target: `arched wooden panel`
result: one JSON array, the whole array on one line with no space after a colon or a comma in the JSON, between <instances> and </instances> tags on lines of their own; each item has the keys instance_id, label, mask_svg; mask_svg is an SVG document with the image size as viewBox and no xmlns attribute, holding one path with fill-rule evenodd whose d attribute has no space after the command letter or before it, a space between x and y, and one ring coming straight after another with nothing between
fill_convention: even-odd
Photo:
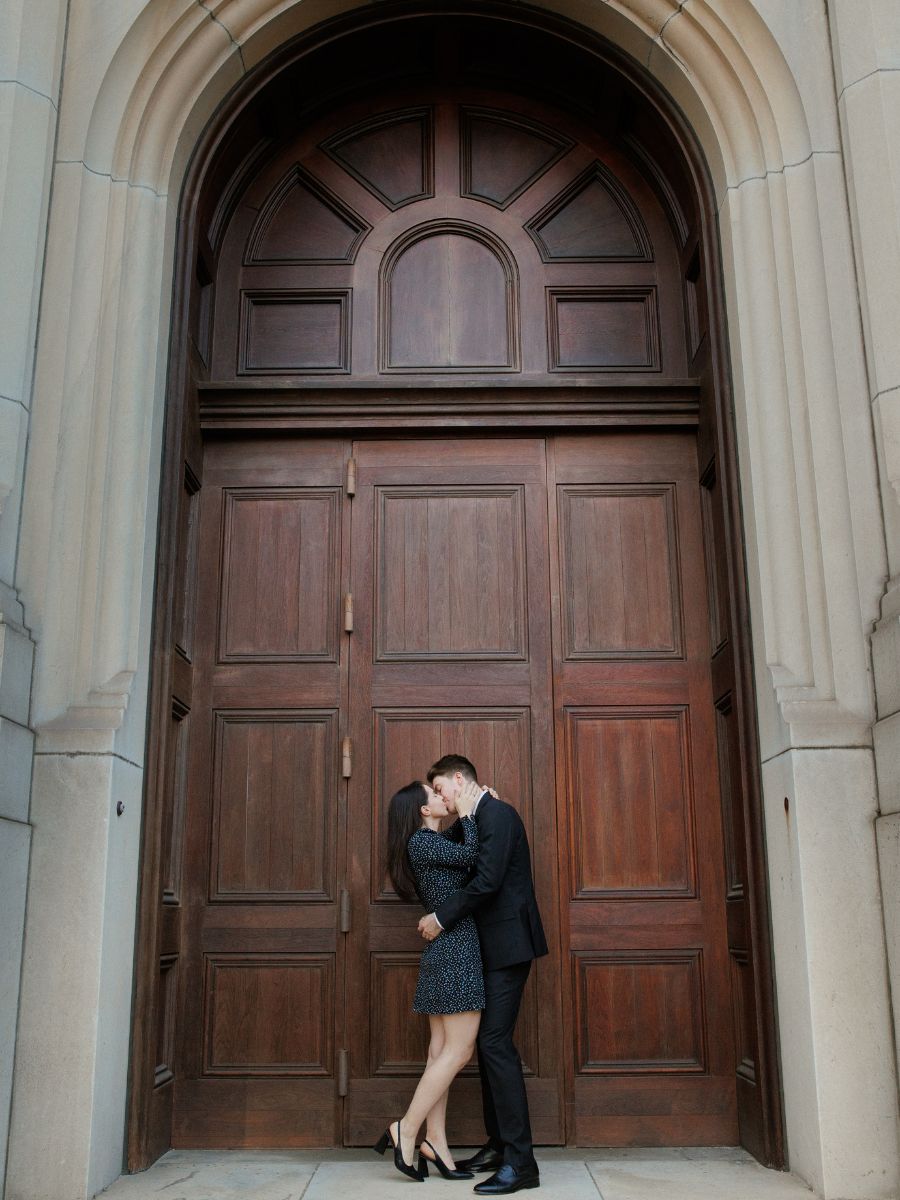
<instances>
[{"instance_id":1,"label":"arched wooden panel","mask_svg":"<svg viewBox=\"0 0 900 1200\"><path fill-rule=\"evenodd\" d=\"M433 147L432 114L430 106L376 117L326 140L321 148L391 210L433 195Z\"/></svg>"},{"instance_id":2,"label":"arched wooden panel","mask_svg":"<svg viewBox=\"0 0 900 1200\"><path fill-rule=\"evenodd\" d=\"M381 366L384 371L516 370L518 363L518 338L515 270L510 260L495 238L489 238L483 230L456 223L437 223L412 232L386 256L381 291Z\"/></svg>"},{"instance_id":3,"label":"arched wooden panel","mask_svg":"<svg viewBox=\"0 0 900 1200\"><path fill-rule=\"evenodd\" d=\"M640 214L623 187L601 163L595 162L544 209L527 224L526 228L538 247L544 261L600 262L604 260L628 260L649 261L652 257L650 240Z\"/></svg>"},{"instance_id":4,"label":"arched wooden panel","mask_svg":"<svg viewBox=\"0 0 900 1200\"><path fill-rule=\"evenodd\" d=\"M510 113L464 107L460 113L461 194L505 208L574 146L572 140L545 126Z\"/></svg>"},{"instance_id":5,"label":"arched wooden panel","mask_svg":"<svg viewBox=\"0 0 900 1200\"><path fill-rule=\"evenodd\" d=\"M248 244L247 262L259 264L281 262L304 263L339 263L352 262L357 248L369 229L368 225L323 184L299 166L295 166L272 193L253 230Z\"/></svg>"}]
</instances>

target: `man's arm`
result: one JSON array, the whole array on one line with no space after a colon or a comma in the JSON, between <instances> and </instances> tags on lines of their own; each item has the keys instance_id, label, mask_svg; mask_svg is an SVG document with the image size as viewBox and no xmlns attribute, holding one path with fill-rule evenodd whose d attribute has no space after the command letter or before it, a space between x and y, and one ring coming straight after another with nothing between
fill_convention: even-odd
<instances>
[{"instance_id":1,"label":"man's arm","mask_svg":"<svg viewBox=\"0 0 900 1200\"><path fill-rule=\"evenodd\" d=\"M498 806L490 821L483 818L479 825L479 853L473 877L465 886L457 890L436 910L435 917L443 929L451 929L463 918L470 915L484 902L499 891L505 877L518 832L514 812Z\"/></svg>"}]
</instances>

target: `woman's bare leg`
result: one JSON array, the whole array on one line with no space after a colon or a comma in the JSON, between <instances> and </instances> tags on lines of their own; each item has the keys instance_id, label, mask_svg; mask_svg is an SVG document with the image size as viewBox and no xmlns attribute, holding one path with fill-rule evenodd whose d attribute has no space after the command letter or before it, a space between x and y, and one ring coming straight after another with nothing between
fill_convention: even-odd
<instances>
[{"instance_id":1,"label":"woman's bare leg","mask_svg":"<svg viewBox=\"0 0 900 1200\"><path fill-rule=\"evenodd\" d=\"M425 1137L439 1157L451 1168L456 1167L446 1139L446 1114L449 1089L443 1094L428 1113L426 1119L426 1130ZM443 1023L444 1018L440 1015L430 1015L431 1033L428 1055L428 1066L439 1056L445 1042ZM426 1146L421 1152L429 1161L433 1161L433 1155Z\"/></svg>"},{"instance_id":2,"label":"woman's bare leg","mask_svg":"<svg viewBox=\"0 0 900 1200\"><path fill-rule=\"evenodd\" d=\"M442 1019L444 1038L443 1047L434 1059L430 1060L419 1082L408 1110L399 1123L399 1132L403 1159L407 1164L412 1162L418 1131L432 1110L443 1098L454 1078L470 1059L476 1040L481 1015L479 1011L443 1015Z\"/></svg>"}]
</instances>

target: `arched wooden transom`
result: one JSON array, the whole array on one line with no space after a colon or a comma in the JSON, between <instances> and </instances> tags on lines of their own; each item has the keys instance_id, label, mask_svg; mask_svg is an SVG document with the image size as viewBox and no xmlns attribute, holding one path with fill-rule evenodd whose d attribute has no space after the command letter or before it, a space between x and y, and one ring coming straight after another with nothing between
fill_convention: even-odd
<instances>
[{"instance_id":1,"label":"arched wooden transom","mask_svg":"<svg viewBox=\"0 0 900 1200\"><path fill-rule=\"evenodd\" d=\"M387 95L374 115L348 105L281 146L235 204L220 245L211 377L223 381L234 377L344 375L373 380L393 375L511 376L537 381L565 375L597 380L618 374L681 378L688 374L680 265L682 214L665 208L644 175L623 151L567 114L508 95L460 89Z\"/></svg>"}]
</instances>

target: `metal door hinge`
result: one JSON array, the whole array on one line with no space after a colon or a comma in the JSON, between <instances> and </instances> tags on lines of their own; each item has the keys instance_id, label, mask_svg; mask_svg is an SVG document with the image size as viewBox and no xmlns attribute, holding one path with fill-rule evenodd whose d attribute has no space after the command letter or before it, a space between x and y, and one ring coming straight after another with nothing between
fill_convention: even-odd
<instances>
[{"instance_id":1,"label":"metal door hinge","mask_svg":"<svg viewBox=\"0 0 900 1200\"><path fill-rule=\"evenodd\" d=\"M351 899L349 890L344 887L341 891L339 922L339 929L341 933L349 933L351 928Z\"/></svg>"},{"instance_id":2,"label":"metal door hinge","mask_svg":"<svg viewBox=\"0 0 900 1200\"><path fill-rule=\"evenodd\" d=\"M357 476L357 466L355 458L349 458L347 465L347 470L346 491L348 496L352 497L356 494Z\"/></svg>"},{"instance_id":3,"label":"metal door hinge","mask_svg":"<svg viewBox=\"0 0 900 1200\"><path fill-rule=\"evenodd\" d=\"M352 634L354 626L353 601L352 593L348 592L345 596L344 601L344 631Z\"/></svg>"},{"instance_id":4,"label":"metal door hinge","mask_svg":"<svg viewBox=\"0 0 900 1200\"><path fill-rule=\"evenodd\" d=\"M338 1050L338 1095L343 1098L348 1094L349 1088L349 1052L345 1049Z\"/></svg>"},{"instance_id":5,"label":"metal door hinge","mask_svg":"<svg viewBox=\"0 0 900 1200\"><path fill-rule=\"evenodd\" d=\"M350 736L343 738L342 747L342 777L346 779L351 777L352 773L352 744Z\"/></svg>"}]
</instances>

